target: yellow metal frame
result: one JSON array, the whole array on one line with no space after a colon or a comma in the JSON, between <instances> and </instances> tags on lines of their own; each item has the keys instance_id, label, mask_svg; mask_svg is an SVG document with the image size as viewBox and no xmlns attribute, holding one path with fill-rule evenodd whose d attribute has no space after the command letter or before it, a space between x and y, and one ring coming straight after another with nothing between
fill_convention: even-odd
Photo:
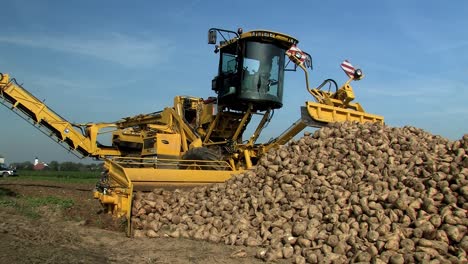
<instances>
[{"instance_id":1,"label":"yellow metal frame","mask_svg":"<svg viewBox=\"0 0 468 264\"><path fill-rule=\"evenodd\" d=\"M125 157L116 157L111 159L106 159L104 166L107 172L107 186L102 190L96 189L94 192L94 198L99 200L107 212L117 217L125 216L128 224L127 232L130 236L131 230L131 212L134 187L143 190L150 190L155 187L162 186L175 186L179 187L224 182L240 171L233 168L230 164L225 161L176 160L172 159L137 158ZM181 164L187 169L181 169Z\"/></svg>"},{"instance_id":2,"label":"yellow metal frame","mask_svg":"<svg viewBox=\"0 0 468 264\"><path fill-rule=\"evenodd\" d=\"M275 139L263 145L255 143L271 116L271 110L266 110L261 121L247 142L243 141L242 136L253 115L258 113L252 104L244 111L231 111L220 106L215 117L213 111L216 104L198 97L175 96L173 107L166 107L162 111L128 117L114 123L102 123L79 125L84 131L76 129L77 124L72 124L57 114L6 75L0 75L0 99L4 99L2 103L13 110L23 114L23 118L31 120L35 127L44 127L47 132L82 155L106 159L104 165L106 172L94 193L94 197L100 201L109 213L119 217L125 216L128 221L128 231L130 235L131 208L134 188L142 190L160 186L186 186L224 182L236 174L255 165L255 161L270 149L286 143L308 126L319 127L331 122L340 122L347 121L383 123L383 117L366 113L359 103L351 103L355 98L350 82L356 79L351 78L334 93L321 90L321 86L312 90L309 86L309 78L306 66L292 55L290 59L304 70L307 90L318 102L307 102L301 109L301 118L294 123ZM221 43L220 49L243 39L262 42L273 42L286 50L298 43L296 39L285 34L264 30L253 30ZM224 160L215 161L183 160L178 159L190 149L201 147L217 148L213 144L226 148ZM114 142L126 143L113 147L102 147L96 143L99 130L107 127L116 127L113 136ZM127 157L132 155L140 155L149 157ZM140 143L143 148L139 153ZM174 159L163 159L170 156Z\"/></svg>"},{"instance_id":3,"label":"yellow metal frame","mask_svg":"<svg viewBox=\"0 0 468 264\"><path fill-rule=\"evenodd\" d=\"M360 123L369 122L375 122L383 124L384 118L381 116L358 111L350 109L336 107L318 103L312 102L306 102L306 107L310 116L315 120L321 122L328 123L332 122L336 122L355 121Z\"/></svg>"},{"instance_id":4,"label":"yellow metal frame","mask_svg":"<svg viewBox=\"0 0 468 264\"><path fill-rule=\"evenodd\" d=\"M309 76L306 68L303 63L293 56L289 58L294 62L304 71L305 77L306 87L308 91L317 101L317 103L311 102L306 102L306 108L311 118L318 122L326 123L350 121L354 121L362 123L367 122L373 122L384 123L384 118L378 115L366 113L359 103L351 103L355 98L354 92L350 82L354 80L360 80L364 77L362 76L358 79L350 77L347 82L334 93L323 91L317 88L315 89L310 88L309 83Z\"/></svg>"},{"instance_id":5,"label":"yellow metal frame","mask_svg":"<svg viewBox=\"0 0 468 264\"><path fill-rule=\"evenodd\" d=\"M109 123L99 123L86 125L86 130L89 135L84 135L81 131L77 130L72 124L49 108L41 101L10 79L8 74L1 74L0 85L0 97L4 100L1 102L12 110L20 110L15 112L24 119L29 121L36 127L51 137L56 137L59 141L68 145L70 149L79 153L80 155L98 157L120 155L120 151L114 148L98 147L96 143L98 133L100 129L108 127L115 127L115 124ZM46 129L48 133L44 132Z\"/></svg>"},{"instance_id":6,"label":"yellow metal frame","mask_svg":"<svg viewBox=\"0 0 468 264\"><path fill-rule=\"evenodd\" d=\"M133 184L130 178L125 172L125 168L117 163L110 162L107 159L103 167L107 170L107 177L109 188L107 188L102 191L95 190L93 194L94 198L99 200L106 211L116 217L121 217L125 216L127 221L127 235L131 235L131 210L133 195Z\"/></svg>"}]
</instances>

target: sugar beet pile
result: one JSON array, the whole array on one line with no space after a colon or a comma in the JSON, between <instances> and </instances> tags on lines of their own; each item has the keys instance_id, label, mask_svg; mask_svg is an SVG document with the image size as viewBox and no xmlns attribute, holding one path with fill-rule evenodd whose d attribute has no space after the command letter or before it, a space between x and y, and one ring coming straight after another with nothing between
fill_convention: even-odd
<instances>
[{"instance_id":1,"label":"sugar beet pile","mask_svg":"<svg viewBox=\"0 0 468 264\"><path fill-rule=\"evenodd\" d=\"M312 134L306 133L301 139L271 151L260 160L255 169L234 177L225 183L195 188L187 192L156 189L149 193L136 193L132 210L134 236L156 237L160 236L183 237L235 245L258 246L257 256L267 261L284 258L296 263L344 263L351 262L398 263L437 261L432 263L467 261L468 243L467 229L468 189L468 134L454 142L413 127L394 128L373 124L340 123L321 128Z\"/></svg>"}]
</instances>

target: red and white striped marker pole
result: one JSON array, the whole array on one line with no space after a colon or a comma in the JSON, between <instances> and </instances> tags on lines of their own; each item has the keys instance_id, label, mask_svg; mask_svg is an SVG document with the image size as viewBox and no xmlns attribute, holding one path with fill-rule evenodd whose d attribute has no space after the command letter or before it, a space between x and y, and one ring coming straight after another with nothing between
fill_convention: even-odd
<instances>
[{"instance_id":1,"label":"red and white striped marker pole","mask_svg":"<svg viewBox=\"0 0 468 264\"><path fill-rule=\"evenodd\" d=\"M355 73L356 69L353 66L348 60L344 60L341 64L341 67L346 74L351 78L354 78Z\"/></svg>"}]
</instances>

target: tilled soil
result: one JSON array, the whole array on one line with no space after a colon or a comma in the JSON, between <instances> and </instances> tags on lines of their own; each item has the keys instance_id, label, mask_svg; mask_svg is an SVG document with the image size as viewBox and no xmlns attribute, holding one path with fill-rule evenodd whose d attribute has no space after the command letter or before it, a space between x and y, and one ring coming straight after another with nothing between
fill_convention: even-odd
<instances>
[{"instance_id":1,"label":"tilled soil","mask_svg":"<svg viewBox=\"0 0 468 264\"><path fill-rule=\"evenodd\" d=\"M74 205L69 209L61 211L45 207L39 209L40 218L31 218L12 206L0 205L0 263L229 263L263 263L254 257L255 253L251 248L224 245L186 239L162 238L153 239L141 238L129 238L125 235L123 223L112 220L109 216L99 213L101 208L98 202L92 198L92 184L60 183L55 182L15 179L0 179L0 189L11 199L16 199L20 197L43 197L52 196L64 199L73 199Z\"/></svg>"}]
</instances>

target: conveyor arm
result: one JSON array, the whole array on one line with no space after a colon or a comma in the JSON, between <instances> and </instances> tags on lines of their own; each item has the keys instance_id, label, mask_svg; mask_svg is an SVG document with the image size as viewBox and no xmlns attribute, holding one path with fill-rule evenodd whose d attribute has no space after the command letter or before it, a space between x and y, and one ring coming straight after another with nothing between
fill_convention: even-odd
<instances>
[{"instance_id":1,"label":"conveyor arm","mask_svg":"<svg viewBox=\"0 0 468 264\"><path fill-rule=\"evenodd\" d=\"M8 75L0 73L0 103L1 103L27 121L42 132L58 142L62 146L66 147L78 156L100 158L106 156L111 156L120 155L120 151L114 148L98 146L97 139L98 132L101 128L108 127L114 127L116 124L108 123L101 123L82 125L74 125L56 113L41 101L30 93L20 85L16 83L15 79L10 79Z\"/></svg>"}]
</instances>

